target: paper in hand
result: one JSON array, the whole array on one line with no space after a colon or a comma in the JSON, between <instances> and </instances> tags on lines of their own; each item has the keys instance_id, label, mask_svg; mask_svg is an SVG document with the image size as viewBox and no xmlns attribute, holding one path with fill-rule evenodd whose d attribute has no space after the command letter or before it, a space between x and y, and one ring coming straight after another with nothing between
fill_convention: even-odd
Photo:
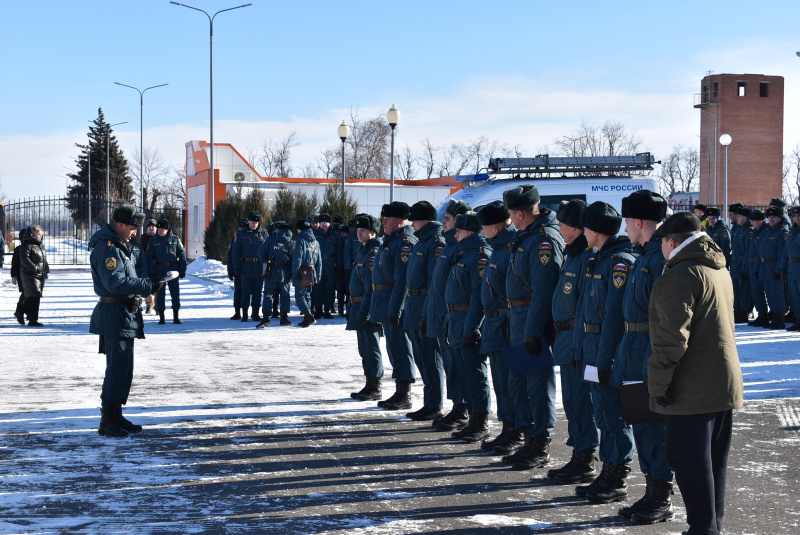
<instances>
[{"instance_id":1,"label":"paper in hand","mask_svg":"<svg viewBox=\"0 0 800 535\"><path fill-rule=\"evenodd\" d=\"M168 271L165 276L162 280L165 282L172 280L178 277L179 273L176 271Z\"/></svg>"}]
</instances>

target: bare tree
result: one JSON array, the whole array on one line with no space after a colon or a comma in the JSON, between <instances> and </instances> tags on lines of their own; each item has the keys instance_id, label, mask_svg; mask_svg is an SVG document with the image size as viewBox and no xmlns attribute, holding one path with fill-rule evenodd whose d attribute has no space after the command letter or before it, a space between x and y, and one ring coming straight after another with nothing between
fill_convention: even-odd
<instances>
[{"instance_id":1,"label":"bare tree","mask_svg":"<svg viewBox=\"0 0 800 535\"><path fill-rule=\"evenodd\" d=\"M338 151L331 147L321 150L321 156L316 159L316 166L321 174L321 178L333 178L337 176L341 176L341 159Z\"/></svg>"},{"instance_id":2,"label":"bare tree","mask_svg":"<svg viewBox=\"0 0 800 535\"><path fill-rule=\"evenodd\" d=\"M271 139L263 142L260 151L255 151L248 148L248 160L251 165L258 170L261 175L268 177L288 177L292 175L293 171L290 161L292 149L300 144L298 140L296 131L291 131L283 140L276 142Z\"/></svg>"},{"instance_id":3,"label":"bare tree","mask_svg":"<svg viewBox=\"0 0 800 535\"><path fill-rule=\"evenodd\" d=\"M128 165L129 172L132 177L132 184L138 187L140 176L140 162L141 160L142 179L142 184L144 196L144 206L146 213L150 214L155 209L164 190L164 184L170 170L160 153L158 148L144 147L143 153L144 157L140 158L140 153L138 149L133 151L132 158L133 163ZM112 199L116 192L112 191Z\"/></svg>"},{"instance_id":4,"label":"bare tree","mask_svg":"<svg viewBox=\"0 0 800 535\"><path fill-rule=\"evenodd\" d=\"M6 172L7 171L4 170L0 171L0 202L5 202L6 200L6 195L3 185L4 187L5 175L6 177Z\"/></svg>"},{"instance_id":5,"label":"bare tree","mask_svg":"<svg viewBox=\"0 0 800 535\"><path fill-rule=\"evenodd\" d=\"M699 170L699 154L697 148L693 147L686 148L680 145L676 145L672 150L668 157L663 162L660 174L657 178L662 192L666 195L694 191L698 188Z\"/></svg>"},{"instance_id":6,"label":"bare tree","mask_svg":"<svg viewBox=\"0 0 800 535\"><path fill-rule=\"evenodd\" d=\"M351 110L350 114L351 124L351 133L346 142L346 154L345 158L349 176L359 179L374 178L387 178L389 163L389 139L392 131L382 114L371 119L365 120L360 119L356 110Z\"/></svg>"},{"instance_id":7,"label":"bare tree","mask_svg":"<svg viewBox=\"0 0 800 535\"><path fill-rule=\"evenodd\" d=\"M796 145L790 154L784 156L783 177L783 195L785 200L791 205L797 205L800 201L800 145Z\"/></svg>"},{"instance_id":8,"label":"bare tree","mask_svg":"<svg viewBox=\"0 0 800 535\"><path fill-rule=\"evenodd\" d=\"M398 178L404 180L414 180L417 173L418 158L413 153L409 145L406 145L396 152L395 157L395 168L398 174Z\"/></svg>"},{"instance_id":9,"label":"bare tree","mask_svg":"<svg viewBox=\"0 0 800 535\"><path fill-rule=\"evenodd\" d=\"M425 178L429 179L433 176L436 165L436 154L439 149L431 143L430 139L426 137L421 143L423 147L423 153L419 160L421 166L423 167Z\"/></svg>"},{"instance_id":10,"label":"bare tree","mask_svg":"<svg viewBox=\"0 0 800 535\"><path fill-rule=\"evenodd\" d=\"M627 155L641 152L642 140L635 131L628 131L621 122L607 121L600 126L583 122L573 133L557 138L553 142L559 156L577 157Z\"/></svg>"}]
</instances>

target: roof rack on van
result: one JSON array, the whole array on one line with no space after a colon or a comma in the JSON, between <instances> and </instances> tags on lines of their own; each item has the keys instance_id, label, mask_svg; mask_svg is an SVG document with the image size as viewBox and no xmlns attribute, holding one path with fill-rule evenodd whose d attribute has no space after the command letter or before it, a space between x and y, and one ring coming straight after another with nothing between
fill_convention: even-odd
<instances>
[{"instance_id":1,"label":"roof rack on van","mask_svg":"<svg viewBox=\"0 0 800 535\"><path fill-rule=\"evenodd\" d=\"M490 174L544 174L548 175L558 173L562 175L571 174L629 173L634 172L648 174L653 168L653 163L659 163L648 151L631 156L603 156L581 157L551 157L546 154L537 156L533 158L491 158L488 167Z\"/></svg>"}]
</instances>

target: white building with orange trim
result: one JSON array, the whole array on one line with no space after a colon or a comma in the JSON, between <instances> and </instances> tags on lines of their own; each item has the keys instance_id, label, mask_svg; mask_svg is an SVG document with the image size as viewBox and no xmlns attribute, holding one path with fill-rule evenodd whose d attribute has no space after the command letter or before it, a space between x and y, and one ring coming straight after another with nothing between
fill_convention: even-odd
<instances>
[{"instance_id":1,"label":"white building with orange trim","mask_svg":"<svg viewBox=\"0 0 800 535\"><path fill-rule=\"evenodd\" d=\"M213 186L215 205L229 194L240 188L246 193L248 189L257 188L263 190L268 204L273 203L277 192L282 185L292 190L321 197L325 186L330 183L341 183L340 179L283 178L262 177L231 144L215 143L213 185L210 180L209 150L211 145L204 141L194 140L186 143L186 218L185 241L186 253L189 258L196 258L204 254L203 237L210 220L211 190ZM455 176L420 180L395 180L394 199L411 205L421 200L426 200L437 206L461 187ZM359 211L378 216L383 204L389 203L390 185L388 180L351 179L346 181L346 186L359 206Z\"/></svg>"}]
</instances>

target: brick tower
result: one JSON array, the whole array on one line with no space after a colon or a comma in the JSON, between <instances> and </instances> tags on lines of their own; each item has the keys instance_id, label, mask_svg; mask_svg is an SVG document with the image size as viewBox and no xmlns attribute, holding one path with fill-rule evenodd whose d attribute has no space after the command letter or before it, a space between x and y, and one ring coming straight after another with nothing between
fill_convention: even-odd
<instances>
[{"instance_id":1,"label":"brick tower","mask_svg":"<svg viewBox=\"0 0 800 535\"><path fill-rule=\"evenodd\" d=\"M760 74L711 74L702 79L702 93L695 95L694 107L701 111L700 158L700 201L705 204L722 206L724 202L724 147L719 144L719 135L728 134L733 138L728 148L728 203L740 202L749 206L768 205L771 198L782 197L784 93L784 78L780 76L767 76Z\"/></svg>"}]
</instances>

